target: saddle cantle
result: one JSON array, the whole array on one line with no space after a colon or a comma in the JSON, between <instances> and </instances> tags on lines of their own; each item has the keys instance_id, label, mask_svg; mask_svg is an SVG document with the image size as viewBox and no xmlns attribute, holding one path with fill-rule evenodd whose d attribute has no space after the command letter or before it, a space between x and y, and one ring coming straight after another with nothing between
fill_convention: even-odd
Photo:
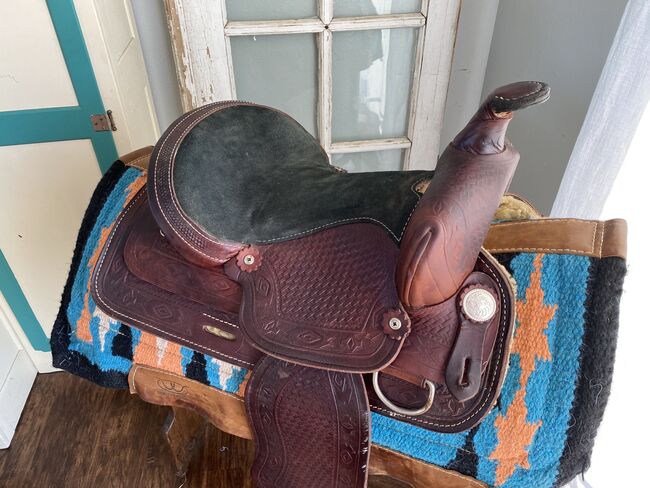
<instances>
[{"instance_id":1,"label":"saddle cantle","mask_svg":"<svg viewBox=\"0 0 650 488\"><path fill-rule=\"evenodd\" d=\"M369 426L368 407L379 414L390 415L428 429L443 432L461 432L477 424L494 405L504 377L514 323L513 294L510 279L499 263L481 248L496 209L518 163L518 154L504 136L513 111L547 100L550 91L544 83L522 81L493 91L468 125L442 154L435 172L346 173L330 165L326 154L309 134L289 116L268 107L239 102L217 102L185 114L165 132L151 154L147 187L134 199L117 222L95 268L91 290L100 309L119 320L249 369L257 363L245 397L260 456L268 456L274 445L297 445L302 435L288 424L308 421L309 408L300 417L286 415L288 396L272 391L282 383L296 389L294 398L319 398L319 405L338 405L337 381L352 386L359 401L351 403L346 415L363 419L347 425L357 435ZM267 462L255 461L258 486L275 486L270 479L283 479L287 486L306 486L309 473L293 467L292 454ZM357 449L345 456L347 479L320 477L322 486L364 486L367 455ZM317 434L324 451L343 454L336 410L329 409ZM364 374L368 394L359 395L360 373ZM271 474L281 466L287 468L287 479ZM342 468L341 460L329 464L331 470Z\"/></svg>"}]
</instances>

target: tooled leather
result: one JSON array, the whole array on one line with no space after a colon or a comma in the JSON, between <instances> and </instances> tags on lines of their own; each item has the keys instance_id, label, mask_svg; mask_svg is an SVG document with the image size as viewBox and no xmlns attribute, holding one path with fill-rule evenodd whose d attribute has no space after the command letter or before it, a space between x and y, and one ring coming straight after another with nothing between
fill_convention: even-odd
<instances>
[{"instance_id":1,"label":"tooled leather","mask_svg":"<svg viewBox=\"0 0 650 488\"><path fill-rule=\"evenodd\" d=\"M387 310L394 309L402 310L393 282L398 250L388 235L377 225L362 223L331 228L301 239L256 247L262 261L259 270L249 273L241 270L233 260L226 264L226 272L243 286L240 324L247 338L257 347L268 354L302 364L344 371L367 372L380 369L392 361L398 353L409 326L404 313L403 336L399 340L384 332L384 315Z\"/></svg>"},{"instance_id":2,"label":"tooled leather","mask_svg":"<svg viewBox=\"0 0 650 488\"><path fill-rule=\"evenodd\" d=\"M427 374L426 369L417 366L427 366L427 358L435 353L435 347L425 339L420 343L430 347L412 347L417 341L421 330L431 329L430 325L421 329L419 325L425 323L424 319L427 315L426 309L411 314L413 331L395 362L386 368L380 375L380 385L385 395L395 404L410 409L418 408L426 402L428 391L414 384L414 376L421 375L430 380L434 374L443 371L442 382L436 381L436 393L433 405L429 411L422 415L414 417L394 413L385 407L370 386L368 390L371 407L374 411L394 417L417 426L440 432L458 432L466 430L477 424L490 411L496 400L501 388L507 367L511 340L514 328L514 298L512 289L507 276L495 259L482 251L476 266L477 270L490 276L498 287L499 301L498 327L492 329L494 336L487 336L484 345L483 354L485 362L482 369L481 382L476 396L466 401L458 401L447 387L444 378L446 363L439 361L430 363L432 367ZM448 319L442 326L444 330L437 340L447 340L449 346L456 337L456 329L449 324L454 322ZM429 320L436 324L435 307L431 307Z\"/></svg>"},{"instance_id":3,"label":"tooled leather","mask_svg":"<svg viewBox=\"0 0 650 488\"><path fill-rule=\"evenodd\" d=\"M526 106L545 101L549 94L549 89L546 84L538 82L519 82L501 87L490 94L472 118L453 140L452 145L457 148L473 154L496 154L506 150L506 133L508 125L513 117L512 111Z\"/></svg>"},{"instance_id":4,"label":"tooled leather","mask_svg":"<svg viewBox=\"0 0 650 488\"><path fill-rule=\"evenodd\" d=\"M501 197L510 183L519 159L519 154L504 136L513 111L545 101L549 95L549 86L539 82L518 82L499 88L490 94L474 116L448 147L439 160L434 176L413 214L402 241L397 276L397 283L401 299L407 310L434 305L443 302L456 292L460 284L471 271Z\"/></svg>"},{"instance_id":5,"label":"tooled leather","mask_svg":"<svg viewBox=\"0 0 650 488\"><path fill-rule=\"evenodd\" d=\"M456 294L441 304L412 311L410 314L412 326L412 332L406 339L398 357L384 371L407 380L415 384L422 384L425 379L441 384L445 384L449 360L454 351L462 321L461 312L459 308L459 296L467 286L483 284L498 295L497 284L485 273L487 265L482 261L478 260L474 271L465 281ZM500 316L500 302L497 307L497 313L487 327L487 332L482 342L482 363L481 370L485 370L491 355L501 316ZM467 344L464 349L468 350L472 347Z\"/></svg>"},{"instance_id":6,"label":"tooled leather","mask_svg":"<svg viewBox=\"0 0 650 488\"><path fill-rule=\"evenodd\" d=\"M125 245L132 230L145 224L150 217L145 192L140 192L126 210L114 228L94 273L92 293L97 305L106 313L123 322L207 354L237 365L250 368L262 355L258 350L247 344L240 328L238 318L183 296L176 295L137 277L126 265L123 258ZM402 419L428 429L453 432L462 430L480 419L487 410L481 407L482 402L456 402L444 385L444 362L431 363L435 372L437 363L438 376L432 376L437 384L436 398L431 415ZM431 333L433 341L428 338L422 342L430 346L421 350L422 357L429 358L443 356L445 349L452 347L456 331L454 327L448 327L446 338L440 333L436 336L430 327L421 327L427 314L426 309L411 313L411 319L416 323L414 331L407 341L419 335ZM426 391L413 384L422 381L419 376L408 383L387 375L382 375L381 383L389 385L385 388L389 398L402 405L415 407L423 404L426 398ZM507 355L508 345L499 341L495 345L495 353L484 367L485 386L491 390L498 388L500 382L492 380L496 370L495 359ZM213 336L202 329L204 324L213 325L233 334L237 340L232 342ZM385 415L390 413L370 391L372 405L374 410ZM492 266L493 261L487 254L483 259ZM497 339L503 338L503 328L499 328ZM498 280L505 288L507 279ZM486 264L480 269L484 272L489 271ZM430 320L435 323L436 319L429 315ZM492 271L499 276L497 267ZM160 304L165 304L160 308L155 308ZM191 270L198 269L190 265Z\"/></svg>"},{"instance_id":7,"label":"tooled leather","mask_svg":"<svg viewBox=\"0 0 650 488\"><path fill-rule=\"evenodd\" d=\"M321 370L284 362L267 356L257 364L247 385L245 395L247 411L254 434L255 454L252 475L256 488L304 488L360 488L366 486L370 444L370 420L364 384L361 375Z\"/></svg>"},{"instance_id":8,"label":"tooled leather","mask_svg":"<svg viewBox=\"0 0 650 488\"><path fill-rule=\"evenodd\" d=\"M238 284L228 277L221 266L208 268L195 265L184 259L162 234L149 212L141 212L138 223L129 234L124 251L124 259L131 272L139 278L176 295L182 296L216 309L235 315L238 313L241 300L241 290Z\"/></svg>"},{"instance_id":9,"label":"tooled leather","mask_svg":"<svg viewBox=\"0 0 650 488\"><path fill-rule=\"evenodd\" d=\"M171 127L167 129L153 150L150 161L147 186L152 194L150 200L151 211L156 221L167 237L185 258L192 262L202 265L222 264L244 247L238 243L223 242L212 237L187 218L177 204L172 184L174 160L179 146L186 134L207 116L219 110L235 105L247 105L243 102L215 102L189 112L176 121Z\"/></svg>"},{"instance_id":10,"label":"tooled leather","mask_svg":"<svg viewBox=\"0 0 650 488\"><path fill-rule=\"evenodd\" d=\"M493 215L507 184L512 176L518 160L518 154L511 149L499 154L487 156L474 156L449 146L443 155L434 177L411 217L401 245L397 271L397 284L402 302L408 310L432 305L443 302L456 292L473 267Z\"/></svg>"},{"instance_id":11,"label":"tooled leather","mask_svg":"<svg viewBox=\"0 0 650 488\"><path fill-rule=\"evenodd\" d=\"M131 272L124 259L124 249L131 230L140 223L149 211L145 190L141 190L124 210L115 224L101 253L91 278L91 295L100 310L119 321L163 338L242 367L251 368L262 355L244 340L237 324L237 317L218 308L212 308L181 295L170 292L139 278ZM214 336L203 329L204 325L217 327L233 335L236 340L230 341Z\"/></svg>"}]
</instances>

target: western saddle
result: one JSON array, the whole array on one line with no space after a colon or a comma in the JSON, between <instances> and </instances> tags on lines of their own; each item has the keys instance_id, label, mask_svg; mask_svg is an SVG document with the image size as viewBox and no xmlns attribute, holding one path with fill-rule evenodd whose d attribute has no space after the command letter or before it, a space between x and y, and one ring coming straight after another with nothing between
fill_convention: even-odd
<instances>
[{"instance_id":1,"label":"western saddle","mask_svg":"<svg viewBox=\"0 0 650 488\"><path fill-rule=\"evenodd\" d=\"M472 428L490 411L498 396L506 369L514 323L512 284L506 272L482 246L494 214L517 166L519 155L504 136L515 111L547 100L550 88L541 82L518 82L495 90L440 157L435 171L403 171L348 173L329 164L328 155L298 123L282 112L256 104L232 101L212 103L183 115L165 132L151 154L147 185L125 209L112 230L92 278L92 294L98 306L115 319L253 371L245 391L246 406L257 450L252 475L258 487L365 487L370 449L370 410L439 432L459 432Z\"/></svg>"}]
</instances>

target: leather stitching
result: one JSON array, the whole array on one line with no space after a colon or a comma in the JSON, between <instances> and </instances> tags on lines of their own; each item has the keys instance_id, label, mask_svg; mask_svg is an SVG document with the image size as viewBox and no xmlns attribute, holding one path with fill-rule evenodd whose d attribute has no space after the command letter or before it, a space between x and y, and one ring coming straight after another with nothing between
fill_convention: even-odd
<instances>
[{"instance_id":1,"label":"leather stitching","mask_svg":"<svg viewBox=\"0 0 650 488\"><path fill-rule=\"evenodd\" d=\"M410 219L421 197L421 195L415 191L414 187L421 182L430 177L424 177L412 185L411 190L417 195L417 200L410 213L405 223L399 236L398 236L383 222L377 219L370 217L358 217L334 221L297 233L259 241L257 243L269 243L304 235L318 230L324 228L338 224L357 221L371 221L379 224L389 232L397 242L400 242ZM222 102L216 102L217 106L208 109L206 113L192 124L188 125L173 143L172 154L175 155L180 144L187 134L192 129L207 117L223 108ZM193 249L214 262L223 263L227 262L231 258L223 259L217 258L201 251L181 236L171 224L168 219L158 197L156 186L154 184L154 192L158 206L163 216L175 234ZM171 202L179 216L190 226L207 240L216 244L225 245L222 241L214 239L199 228L194 223L187 219L177 204L175 198L170 198ZM176 123L162 142L159 150L156 155L156 169L160 154L168 139L179 125L190 116L196 113L196 110L187 114L178 121ZM167 178L168 188L171 196L175 195L171 182L172 171L175 163L175 157L170 163ZM157 170L156 177L161 173Z\"/></svg>"},{"instance_id":2,"label":"leather stitching","mask_svg":"<svg viewBox=\"0 0 650 488\"><path fill-rule=\"evenodd\" d=\"M538 252L568 252L583 255L587 255L595 257L602 258L603 254L604 241L609 227L612 223L611 221L593 221L578 219L552 219L530 220L493 225L494 229L517 226L524 226L557 222L576 222L584 224L586 226L593 226L593 231L591 247L589 250L569 248L528 247L490 248L490 252L496 253L501 252L525 252L529 251Z\"/></svg>"},{"instance_id":3,"label":"leather stitching","mask_svg":"<svg viewBox=\"0 0 650 488\"><path fill-rule=\"evenodd\" d=\"M534 219L511 222L507 222L495 224L492 226L496 228L515 226L551 223L556 222L574 222L586 224L594 224L600 221L571 218L542 218L540 219Z\"/></svg>"},{"instance_id":4,"label":"leather stitching","mask_svg":"<svg viewBox=\"0 0 650 488\"><path fill-rule=\"evenodd\" d=\"M171 224L162 205L160 203L157 189L157 185L154 185L154 194L161 214L165 219L171 230L186 244L191 248L211 261L222 264L230 259L221 259L203 252L190 242L185 239ZM216 244L223 244L219 241L215 241L207 236L188 221L177 206L173 197L174 193L171 183L171 179L173 164L173 159L169 167L168 184L171 197L170 199L179 216L189 225L205 238L210 241ZM158 170L158 160L163 148L174 131L181 123L201 109L190 112L178 120L162 142L160 148L156 154L156 158L154 162L154 169ZM181 137L188 131L209 115L217 111L221 102L216 102L216 106L211 107L215 110L207 109L208 113L203 117L188 127ZM172 153L175 154L182 139L178 139L174 144ZM157 180L160 175L160 171L155 171L154 176Z\"/></svg>"},{"instance_id":5,"label":"leather stitching","mask_svg":"<svg viewBox=\"0 0 650 488\"><path fill-rule=\"evenodd\" d=\"M603 222L605 223L602 223L601 233L601 237L599 245L599 250L598 254L601 258L603 253L603 251L602 253L603 247L603 245L605 234L607 227L608 222Z\"/></svg>"},{"instance_id":6,"label":"leather stitching","mask_svg":"<svg viewBox=\"0 0 650 488\"><path fill-rule=\"evenodd\" d=\"M496 362L490 382L489 386L482 391L489 393L493 388L498 375L499 368L502 358L503 348L505 336L505 331L503 326L506 322L506 306L505 293L500 280L485 260L479 254L478 258L487 268L497 283L501 292L501 300L502 304L501 309L502 314L497 357ZM478 415L488 402L490 395L486 394L484 399L480 406L475 408L472 414L464 417L461 421L453 424L432 422L412 417L394 412L385 408L371 405L371 409L388 413L388 416L393 417L409 418L411 420L418 423L439 427L455 427L463 424Z\"/></svg>"},{"instance_id":7,"label":"leather stitching","mask_svg":"<svg viewBox=\"0 0 650 488\"><path fill-rule=\"evenodd\" d=\"M268 243L308 234L317 230L343 223L357 221L372 221L382 226L397 242L401 242L403 236L407 226L421 198L421 195L414 188L423 181L430 178L428 176L422 178L411 185L411 191L415 194L417 199L410 212L399 236L398 236L385 224L381 221L370 217L356 217L334 221L297 233L270 239L257 241L259 243Z\"/></svg>"},{"instance_id":8,"label":"leather stitching","mask_svg":"<svg viewBox=\"0 0 650 488\"><path fill-rule=\"evenodd\" d=\"M596 238L596 236L598 228L598 224L597 222L595 226L594 224L593 236L591 248L591 252L593 253L595 248Z\"/></svg>"},{"instance_id":9,"label":"leather stitching","mask_svg":"<svg viewBox=\"0 0 650 488\"><path fill-rule=\"evenodd\" d=\"M103 249L97 265L97 272L94 273L94 279L91 283L95 292L96 297L105 307L118 316L123 316L133 322L155 330L165 335L173 337L183 343L191 344L200 348L210 351L219 357L226 358L248 365L253 366L253 363L248 362L207 347L167 331L158 328L152 325L148 324L125 313L121 313L116 310L105 301L99 290L99 285L98 281L100 272L106 257L106 252L110 245L115 235L118 228L135 203L145 194L141 190L124 210L115 225Z\"/></svg>"},{"instance_id":10,"label":"leather stitching","mask_svg":"<svg viewBox=\"0 0 650 488\"><path fill-rule=\"evenodd\" d=\"M132 166L139 167L138 164L142 161L146 159L149 159L151 155L151 152L147 153L148 154L143 155L128 163L126 163L127 165Z\"/></svg>"},{"instance_id":11,"label":"leather stitching","mask_svg":"<svg viewBox=\"0 0 650 488\"><path fill-rule=\"evenodd\" d=\"M497 95L493 96L496 98L506 101L516 101L527 97L540 92L543 87L543 85L539 82L531 82L536 85L537 89L523 95L513 98L508 98Z\"/></svg>"},{"instance_id":12,"label":"leather stitching","mask_svg":"<svg viewBox=\"0 0 650 488\"><path fill-rule=\"evenodd\" d=\"M590 251L579 250L567 248L555 248L533 247L524 247L502 248L492 248L488 248L491 253L508 252L569 252L584 255L595 255L593 249Z\"/></svg>"},{"instance_id":13,"label":"leather stitching","mask_svg":"<svg viewBox=\"0 0 650 488\"><path fill-rule=\"evenodd\" d=\"M202 315L214 320L231 326L238 329L239 328L238 325L234 324L218 318L206 313L202 313Z\"/></svg>"}]
</instances>

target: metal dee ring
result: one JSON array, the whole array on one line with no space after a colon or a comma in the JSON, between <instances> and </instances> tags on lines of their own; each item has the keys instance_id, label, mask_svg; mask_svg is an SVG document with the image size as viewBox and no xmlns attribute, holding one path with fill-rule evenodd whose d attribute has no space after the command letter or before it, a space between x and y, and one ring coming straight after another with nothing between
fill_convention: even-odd
<instances>
[{"instance_id":1,"label":"metal dee ring","mask_svg":"<svg viewBox=\"0 0 650 488\"><path fill-rule=\"evenodd\" d=\"M379 372L374 372L372 375L372 380L374 391L382 402L392 411L396 413L408 416L418 416L427 412L431 407L435 398L436 386L430 381L425 379L425 385L429 391L429 395L427 401L422 407L415 409L408 409L397 406L386 397L382 391L379 384Z\"/></svg>"}]
</instances>

